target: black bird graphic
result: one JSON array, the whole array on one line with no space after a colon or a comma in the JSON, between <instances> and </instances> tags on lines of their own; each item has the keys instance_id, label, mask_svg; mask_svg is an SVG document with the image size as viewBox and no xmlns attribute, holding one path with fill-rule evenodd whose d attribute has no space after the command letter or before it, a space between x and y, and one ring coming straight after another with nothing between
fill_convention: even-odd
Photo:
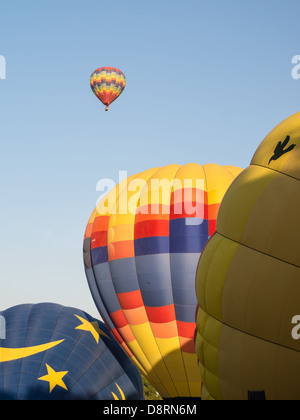
<instances>
[{"instance_id":1,"label":"black bird graphic","mask_svg":"<svg viewBox=\"0 0 300 420\"><path fill-rule=\"evenodd\" d=\"M285 154L293 150L296 146L296 144L294 144L290 145L286 150L285 148L289 142L290 140L290 136L287 136L284 142L282 144L281 140L277 145L274 151L274 155L271 158L269 162L269 166L272 160L274 160L274 161L278 159Z\"/></svg>"}]
</instances>

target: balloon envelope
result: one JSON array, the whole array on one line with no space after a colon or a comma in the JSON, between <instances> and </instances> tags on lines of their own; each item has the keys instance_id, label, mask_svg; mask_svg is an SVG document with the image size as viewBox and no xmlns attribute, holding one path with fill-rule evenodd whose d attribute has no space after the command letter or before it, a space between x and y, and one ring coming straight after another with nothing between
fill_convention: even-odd
<instances>
[{"instance_id":1,"label":"balloon envelope","mask_svg":"<svg viewBox=\"0 0 300 420\"><path fill-rule=\"evenodd\" d=\"M45 400L51 399L58 400L90 399L101 400L143 399L143 388L140 374L113 338L104 324L80 310L49 303L42 303L33 305L29 304L12 307L0 313L2 322L0 348L0 400L36 400L40 399Z\"/></svg>"},{"instance_id":2,"label":"balloon envelope","mask_svg":"<svg viewBox=\"0 0 300 420\"><path fill-rule=\"evenodd\" d=\"M93 72L90 78L90 85L93 92L97 97L106 107L107 112L109 105L119 97L123 91L125 87L126 83L125 75L119 70L115 68L111 67L103 67L98 69Z\"/></svg>"},{"instance_id":3,"label":"balloon envelope","mask_svg":"<svg viewBox=\"0 0 300 420\"><path fill-rule=\"evenodd\" d=\"M299 313L300 279L300 225L299 221L300 207L300 112L289 118L278 126L266 137L257 150L249 166L233 182L223 200L218 216L217 231L209 241L200 259L197 274L196 284L199 307L197 322L196 346L203 385L203 398L234 400L264 397L268 400L300 399L300 340L293 339L293 331L297 331L297 325L292 324Z\"/></svg>"},{"instance_id":4,"label":"balloon envelope","mask_svg":"<svg viewBox=\"0 0 300 420\"><path fill-rule=\"evenodd\" d=\"M198 259L209 236L214 232L219 205L228 187L241 169L229 166L188 164L183 166L179 165L171 165L160 168L154 168L130 177L118 185L99 202L88 223L84 241L84 255L86 274L93 297L103 319L121 345L140 370L149 380L162 397L201 397L201 384L194 344L196 299L195 288L195 276Z\"/></svg>"}]
</instances>

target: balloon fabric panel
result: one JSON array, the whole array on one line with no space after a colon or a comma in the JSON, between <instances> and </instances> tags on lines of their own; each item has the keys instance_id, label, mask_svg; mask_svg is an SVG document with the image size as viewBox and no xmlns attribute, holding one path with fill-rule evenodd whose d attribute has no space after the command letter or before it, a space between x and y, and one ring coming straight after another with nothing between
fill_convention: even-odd
<instances>
[{"instance_id":1,"label":"balloon fabric panel","mask_svg":"<svg viewBox=\"0 0 300 420\"><path fill-rule=\"evenodd\" d=\"M219 211L216 232L207 244L198 264L196 284L198 302L196 348L203 385L203 399L232 400L247 399L252 392L263 392L267 400L291 400L300 398L300 341L292 338L293 317L299 313L300 277L300 226L299 222L300 204L300 112L286 119L267 135L256 151L249 166L234 180L224 197Z\"/></svg>"},{"instance_id":2,"label":"balloon fabric panel","mask_svg":"<svg viewBox=\"0 0 300 420\"><path fill-rule=\"evenodd\" d=\"M109 193L99 204L88 222L84 242L88 246L84 247L85 268L93 297L101 315L125 351L163 397L201 397L201 384L195 353L194 341L196 300L195 287L195 273L200 254L209 236L214 232L220 201L236 175L230 172L230 166L225 169L216 165L206 165L191 164L183 166L173 164L163 168L155 168L133 176ZM206 171L211 180L207 182Z\"/></svg>"},{"instance_id":3,"label":"balloon fabric panel","mask_svg":"<svg viewBox=\"0 0 300 420\"><path fill-rule=\"evenodd\" d=\"M94 319L87 314L75 308L69 308L49 303L31 305L20 305L1 312L6 321L6 339L0 341L0 399L26 400L51 399L55 400L66 399L107 399L114 400L113 393L118 393L117 383L125 399L143 399L143 389L140 375L135 367L120 348L103 323Z\"/></svg>"}]
</instances>

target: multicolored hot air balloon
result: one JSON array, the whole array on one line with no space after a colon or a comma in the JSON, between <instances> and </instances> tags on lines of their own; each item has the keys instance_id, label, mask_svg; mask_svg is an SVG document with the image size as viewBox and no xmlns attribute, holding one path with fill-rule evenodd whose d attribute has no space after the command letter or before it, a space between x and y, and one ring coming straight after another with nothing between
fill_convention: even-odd
<instances>
[{"instance_id":1,"label":"multicolored hot air balloon","mask_svg":"<svg viewBox=\"0 0 300 420\"><path fill-rule=\"evenodd\" d=\"M248 167L233 182L223 200L218 216L217 231L209 241L200 259L197 274L196 285L199 304L197 323L196 347L203 384L203 398L222 400L264 399L271 400L300 400L300 343L297 322L300 311L300 136L300 112L278 125L261 143Z\"/></svg>"},{"instance_id":2,"label":"multicolored hot air balloon","mask_svg":"<svg viewBox=\"0 0 300 420\"><path fill-rule=\"evenodd\" d=\"M115 68L111 67L103 67L98 69L93 72L90 78L90 85L92 90L99 100L106 106L105 111L108 111L109 105L119 97L123 91L125 87L126 83L125 75L119 70Z\"/></svg>"},{"instance_id":3,"label":"multicolored hot air balloon","mask_svg":"<svg viewBox=\"0 0 300 420\"><path fill-rule=\"evenodd\" d=\"M188 397L201 397L201 384L194 344L196 300L195 285L195 276L198 259L207 240L215 230L217 214L222 199L227 189L241 169L230 166L188 164L154 168L130 177L118 185L101 200L90 218L86 230L84 242L84 257L86 274L93 297L100 313L106 324L131 359L163 398Z\"/></svg>"},{"instance_id":4,"label":"multicolored hot air balloon","mask_svg":"<svg viewBox=\"0 0 300 420\"><path fill-rule=\"evenodd\" d=\"M16 306L0 312L2 322L0 346L0 400L96 400L121 400L130 399L137 400L144 399L142 381L139 372L122 350L103 323L93 318L81 310L49 303L34 304L27 304Z\"/></svg>"}]
</instances>

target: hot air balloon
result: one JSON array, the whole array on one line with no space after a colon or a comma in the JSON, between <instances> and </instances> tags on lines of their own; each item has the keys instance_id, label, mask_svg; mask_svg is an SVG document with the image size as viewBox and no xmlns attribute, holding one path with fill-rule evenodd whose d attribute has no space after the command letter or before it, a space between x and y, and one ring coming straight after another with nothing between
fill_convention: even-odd
<instances>
[{"instance_id":1,"label":"hot air balloon","mask_svg":"<svg viewBox=\"0 0 300 420\"><path fill-rule=\"evenodd\" d=\"M115 68L111 67L101 67L93 72L90 78L90 85L93 92L102 103L106 106L105 111L108 111L110 104L118 98L124 90L126 83L125 75L119 70Z\"/></svg>"},{"instance_id":2,"label":"hot air balloon","mask_svg":"<svg viewBox=\"0 0 300 420\"><path fill-rule=\"evenodd\" d=\"M5 340L1 334L0 349L0 400L108 400L143 399L143 387L141 377L137 369L131 362L114 339L104 324L81 310L50 303L26 304L16 306L1 312L1 319L5 321Z\"/></svg>"},{"instance_id":3,"label":"hot air balloon","mask_svg":"<svg viewBox=\"0 0 300 420\"><path fill-rule=\"evenodd\" d=\"M232 183L224 198L218 214L216 233L211 238L201 256L197 272L196 284L199 307L197 318L196 348L203 385L203 399L230 400L263 399L271 400L300 399L300 341L297 333L297 320L300 313L300 253L300 112L278 125L260 144L249 166Z\"/></svg>"},{"instance_id":4,"label":"hot air balloon","mask_svg":"<svg viewBox=\"0 0 300 420\"><path fill-rule=\"evenodd\" d=\"M192 397L201 397L201 384L194 344L196 299L195 288L195 275L198 259L207 240L214 231L219 205L228 187L241 169L230 166L220 166L215 164L201 165L191 163L183 166L175 165L151 169L130 177L120 183L101 200L91 216L86 229L84 243L84 257L86 274L93 298L104 321L115 337L131 359L163 398Z\"/></svg>"}]
</instances>

